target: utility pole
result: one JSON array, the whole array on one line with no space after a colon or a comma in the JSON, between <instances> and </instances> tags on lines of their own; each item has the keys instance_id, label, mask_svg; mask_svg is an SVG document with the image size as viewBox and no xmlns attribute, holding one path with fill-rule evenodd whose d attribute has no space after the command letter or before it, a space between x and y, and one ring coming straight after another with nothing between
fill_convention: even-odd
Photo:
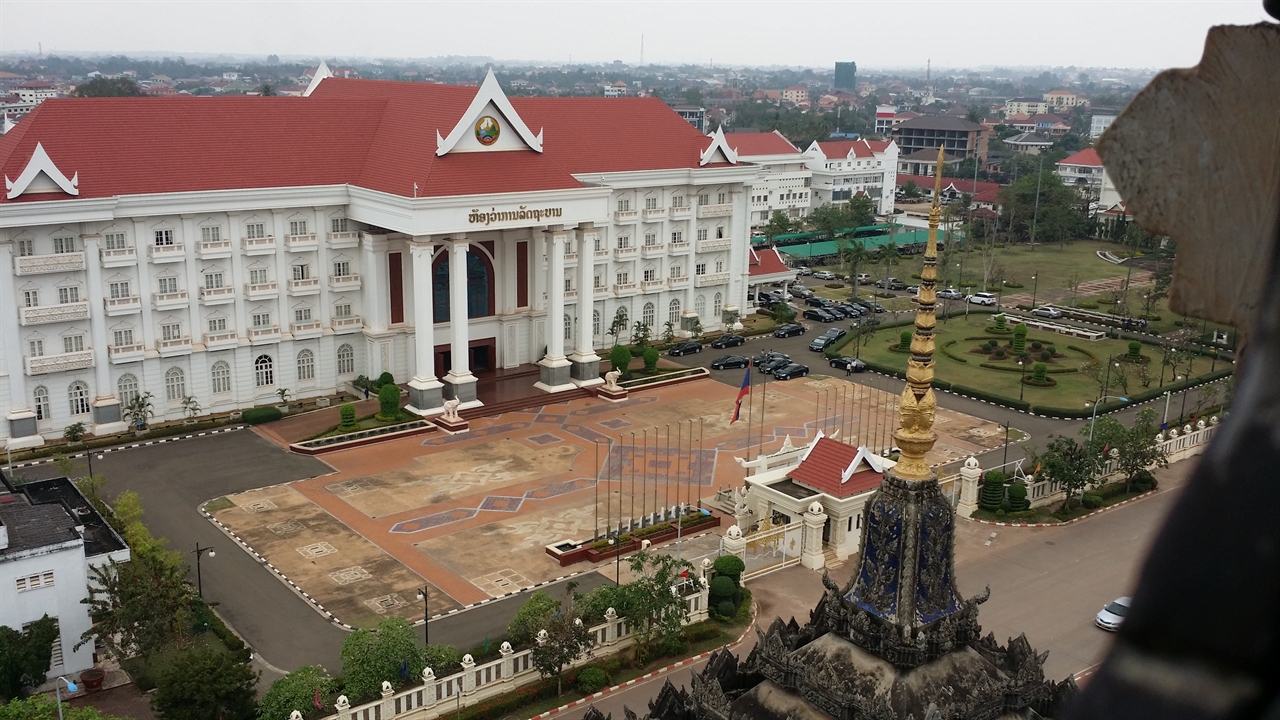
<instances>
[{"instance_id":1,"label":"utility pole","mask_svg":"<svg viewBox=\"0 0 1280 720\"><path fill-rule=\"evenodd\" d=\"M1040 197L1041 187L1043 175L1043 164L1044 154L1042 151L1039 155L1040 159L1037 180L1037 188L1033 213L1033 221L1030 241L1032 249L1034 248L1038 215L1038 208Z\"/></svg>"}]
</instances>

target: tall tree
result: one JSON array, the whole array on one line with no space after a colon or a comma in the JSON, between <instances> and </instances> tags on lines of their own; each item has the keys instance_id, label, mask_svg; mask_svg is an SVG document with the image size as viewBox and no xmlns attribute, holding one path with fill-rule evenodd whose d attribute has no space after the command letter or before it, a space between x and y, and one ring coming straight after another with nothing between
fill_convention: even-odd
<instances>
[{"instance_id":1,"label":"tall tree","mask_svg":"<svg viewBox=\"0 0 1280 720\"><path fill-rule=\"evenodd\" d=\"M118 659L151 654L171 644L183 647L189 641L197 610L201 602L186 579L186 566L171 553L153 545L133 546L132 559L127 563L112 562L91 569L90 595L85 601L94 625L83 634L78 647L92 640Z\"/></svg>"},{"instance_id":2,"label":"tall tree","mask_svg":"<svg viewBox=\"0 0 1280 720\"><path fill-rule=\"evenodd\" d=\"M1059 436L1052 438L1044 453L1038 456L1037 461L1039 467L1038 474L1041 479L1059 483L1065 494L1063 509L1068 509L1077 492L1081 492L1095 478L1097 466L1096 459L1084 445L1069 437Z\"/></svg>"},{"instance_id":3,"label":"tall tree","mask_svg":"<svg viewBox=\"0 0 1280 720\"><path fill-rule=\"evenodd\" d=\"M420 676L426 664L422 649L418 646L414 630L403 617L398 616L381 621L374 631L358 630L347 637L340 652L345 680L344 690L355 702L378 697L383 680L397 685Z\"/></svg>"},{"instance_id":4,"label":"tall tree","mask_svg":"<svg viewBox=\"0 0 1280 720\"><path fill-rule=\"evenodd\" d=\"M256 699L255 688L258 675L247 663L222 650L196 648L185 652L159 671L155 693L151 699L152 708L162 720L254 720L256 713Z\"/></svg>"},{"instance_id":5,"label":"tall tree","mask_svg":"<svg viewBox=\"0 0 1280 720\"><path fill-rule=\"evenodd\" d=\"M688 616L688 609L683 595L679 590L684 581L680 573L694 570L688 561L678 560L672 556L641 551L631 557L631 569L635 579L624 586L624 607L618 610L626 617L634 635L637 659L643 658L651 644L678 637L684 622Z\"/></svg>"},{"instance_id":6,"label":"tall tree","mask_svg":"<svg viewBox=\"0 0 1280 720\"><path fill-rule=\"evenodd\" d=\"M828 203L814 209L808 217L808 224L818 235L826 240L834 240L838 232L846 227L847 218L838 206Z\"/></svg>"},{"instance_id":7,"label":"tall tree","mask_svg":"<svg viewBox=\"0 0 1280 720\"><path fill-rule=\"evenodd\" d=\"M546 635L539 633L531 653L533 663L543 679L555 677L557 681L557 696L563 693L562 682L564 669L592 647L592 637L585 625L575 602L573 593L577 583L569 583L565 599L543 629Z\"/></svg>"},{"instance_id":8,"label":"tall tree","mask_svg":"<svg viewBox=\"0 0 1280 720\"><path fill-rule=\"evenodd\" d=\"M792 221L781 211L775 210L770 217L769 221L765 227L764 231L768 241L772 243L777 236L791 232L793 225Z\"/></svg>"},{"instance_id":9,"label":"tall tree","mask_svg":"<svg viewBox=\"0 0 1280 720\"><path fill-rule=\"evenodd\" d=\"M863 241L854 239L841 242L843 246L838 250L842 262L849 270L849 275L851 286L851 299L856 301L858 297L858 276L861 266L872 261L873 255L867 248Z\"/></svg>"},{"instance_id":10,"label":"tall tree","mask_svg":"<svg viewBox=\"0 0 1280 720\"><path fill-rule=\"evenodd\" d=\"M314 665L305 665L275 681L261 699L258 705L258 717L262 720L274 720L278 718L288 718L293 711L299 711L305 720L313 720L327 714L324 708L328 703L328 698L337 687L337 683L322 667ZM317 695L321 706L317 708Z\"/></svg>"},{"instance_id":11,"label":"tall tree","mask_svg":"<svg viewBox=\"0 0 1280 720\"><path fill-rule=\"evenodd\" d=\"M145 95L137 83L130 78L124 77L113 78L103 77L98 77L86 83L79 84L71 94L71 97L81 98L102 97L139 97Z\"/></svg>"},{"instance_id":12,"label":"tall tree","mask_svg":"<svg viewBox=\"0 0 1280 720\"><path fill-rule=\"evenodd\" d=\"M24 688L42 684L50 667L53 644L58 636L58 624L46 614L20 632L0 624L0 701L6 701L17 697Z\"/></svg>"}]
</instances>

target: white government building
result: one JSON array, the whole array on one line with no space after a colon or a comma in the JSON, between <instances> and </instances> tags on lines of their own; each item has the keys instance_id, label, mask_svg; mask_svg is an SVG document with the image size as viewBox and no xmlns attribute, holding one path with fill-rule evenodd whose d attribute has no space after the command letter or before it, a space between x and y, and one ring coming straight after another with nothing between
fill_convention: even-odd
<instances>
[{"instance_id":1,"label":"white government building","mask_svg":"<svg viewBox=\"0 0 1280 720\"><path fill-rule=\"evenodd\" d=\"M607 333L619 313L660 333L664 327L718 329L745 308L750 268L748 198L763 169L741 161L720 133L705 137L656 98L507 98L491 73L479 88L336 78L321 68L304 97L55 99L44 102L0 141L5 188L0 205L0 297L13 303L0 321L0 415L8 448L34 447L80 420L97 435L127 428L123 408L139 393L152 392L157 419L181 418L183 400L191 397L208 413L278 402L278 388L298 398L332 394L357 376L390 372L410 387L410 410L437 413L446 397L477 405L476 386L496 371L537 363L537 386L550 393L599 382L597 349L613 344Z\"/></svg>"}]
</instances>

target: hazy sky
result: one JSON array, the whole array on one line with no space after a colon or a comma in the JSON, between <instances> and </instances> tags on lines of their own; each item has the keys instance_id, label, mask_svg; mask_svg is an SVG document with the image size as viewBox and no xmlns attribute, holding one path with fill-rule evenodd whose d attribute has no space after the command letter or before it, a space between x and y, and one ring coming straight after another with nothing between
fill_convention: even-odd
<instances>
[{"instance_id":1,"label":"hazy sky","mask_svg":"<svg viewBox=\"0 0 1280 720\"><path fill-rule=\"evenodd\" d=\"M659 2L531 1L486 2L334 1L218 1L156 0L149 2L30 0L0 0L0 53L35 51L40 42L45 53L162 51L174 53L218 53L322 56L331 60L352 57L425 57L443 55L486 55L496 59L553 62L639 61L642 35L646 62L829 66L836 60L854 60L862 67L922 67L930 57L935 68L992 65L1108 66L1146 68L1195 65L1208 27L1218 24L1247 24L1267 19L1258 0L846 0L839 2L759 0Z\"/></svg>"}]
</instances>

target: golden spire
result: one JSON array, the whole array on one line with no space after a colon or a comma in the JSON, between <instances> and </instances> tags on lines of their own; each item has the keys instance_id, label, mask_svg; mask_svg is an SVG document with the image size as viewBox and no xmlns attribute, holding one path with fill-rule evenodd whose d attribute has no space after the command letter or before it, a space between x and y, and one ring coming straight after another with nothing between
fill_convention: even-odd
<instances>
[{"instance_id":1,"label":"golden spire","mask_svg":"<svg viewBox=\"0 0 1280 720\"><path fill-rule=\"evenodd\" d=\"M929 226L915 320L915 331L910 345L911 351L906 374L907 382L900 401L899 418L900 428L893 433L901 452L898 464L890 471L897 477L908 480L928 480L933 474L924 456L933 446L937 438L932 429L936 411L936 397L931 386L934 375L933 355L935 348L934 331L936 326L937 234L941 216L940 197L945 156L943 148L939 147L935 176L935 189L929 217Z\"/></svg>"}]
</instances>

